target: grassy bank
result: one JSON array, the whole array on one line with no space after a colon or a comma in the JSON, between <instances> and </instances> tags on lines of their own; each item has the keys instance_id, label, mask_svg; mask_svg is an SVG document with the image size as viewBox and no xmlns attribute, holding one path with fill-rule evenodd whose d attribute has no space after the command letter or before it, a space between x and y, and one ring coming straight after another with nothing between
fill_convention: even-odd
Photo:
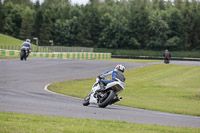
<instances>
[{"instance_id":1,"label":"grassy bank","mask_svg":"<svg viewBox=\"0 0 200 133\"><path fill-rule=\"evenodd\" d=\"M5 45L12 46L22 46L20 45L24 42L21 40L17 39L10 36L5 35L1 34L0 35L0 46L7 46Z\"/></svg>"},{"instance_id":2,"label":"grassy bank","mask_svg":"<svg viewBox=\"0 0 200 133\"><path fill-rule=\"evenodd\" d=\"M200 77L200 66L192 66L170 65L161 64L159 65L153 65L126 71L125 73L126 77L126 89L120 94L124 99L117 104L127 106L152 110L162 111L167 112L184 114L200 116L200 85L199 81ZM73 81L58 82L49 86L49 90L53 91L67 95L84 98L90 91L91 87L95 80L95 78L90 79L81 79Z\"/></svg>"},{"instance_id":3,"label":"grassy bank","mask_svg":"<svg viewBox=\"0 0 200 133\"><path fill-rule=\"evenodd\" d=\"M139 56L153 56L162 57L163 53L164 53L164 49L163 51L159 51L145 50L138 50L122 49L110 49L98 48L94 48L94 52L97 52L112 53L112 55L124 55ZM200 51L170 51L170 52L173 58L174 57L185 57L196 58L200 58Z\"/></svg>"},{"instance_id":4,"label":"grassy bank","mask_svg":"<svg viewBox=\"0 0 200 133\"><path fill-rule=\"evenodd\" d=\"M173 127L161 126L155 125L137 124L124 122L114 121L101 120L79 119L70 118L58 117L47 116L33 115L22 114L12 113L8 113L0 112L0 132L3 133L101 133L105 132L114 133L118 132L119 133L169 133L167 132L174 133L198 133L200 130L199 128L193 128Z\"/></svg>"},{"instance_id":5,"label":"grassy bank","mask_svg":"<svg viewBox=\"0 0 200 133\"><path fill-rule=\"evenodd\" d=\"M16 39L16 38L2 34L0 34L0 49L7 49L16 50L20 50L22 44L25 40ZM52 51L45 48L38 46L38 52L50 52ZM32 45L32 51L36 51L37 50L37 46L33 44Z\"/></svg>"}]
</instances>

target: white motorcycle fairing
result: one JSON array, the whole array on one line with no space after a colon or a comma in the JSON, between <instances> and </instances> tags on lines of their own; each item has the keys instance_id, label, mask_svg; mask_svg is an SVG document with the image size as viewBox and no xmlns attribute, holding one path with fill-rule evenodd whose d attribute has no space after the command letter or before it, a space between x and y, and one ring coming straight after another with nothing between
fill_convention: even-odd
<instances>
[{"instance_id":1,"label":"white motorcycle fairing","mask_svg":"<svg viewBox=\"0 0 200 133\"><path fill-rule=\"evenodd\" d=\"M119 79L118 81L114 81L110 83L107 84L105 88L105 90L111 89L114 90L114 91L116 94L117 95L122 92L125 88L125 83L120 81ZM94 96L97 89L98 90L100 89L99 80L97 77L96 81L93 86L91 91L90 96L89 103L93 104L97 104L98 100L97 101L97 97Z\"/></svg>"}]
</instances>

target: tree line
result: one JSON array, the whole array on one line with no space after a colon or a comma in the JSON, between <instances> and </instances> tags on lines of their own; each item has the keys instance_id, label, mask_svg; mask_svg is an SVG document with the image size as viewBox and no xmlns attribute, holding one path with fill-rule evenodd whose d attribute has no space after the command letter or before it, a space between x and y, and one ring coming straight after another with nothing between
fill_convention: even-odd
<instances>
[{"instance_id":1,"label":"tree line","mask_svg":"<svg viewBox=\"0 0 200 133\"><path fill-rule=\"evenodd\" d=\"M39 41L39 45L50 45L49 40L54 40L54 45L61 46L80 46L91 47L120 49L146 49L159 50L167 48L173 50L200 50L200 2L197 0L174 0L174 2L163 0L90 0L88 4L84 5L74 5L70 3L70 0L46 0L41 4L37 0L35 4L29 0L0 0L0 32L24 40L27 38L33 39L33 37L38 37Z\"/></svg>"}]
</instances>

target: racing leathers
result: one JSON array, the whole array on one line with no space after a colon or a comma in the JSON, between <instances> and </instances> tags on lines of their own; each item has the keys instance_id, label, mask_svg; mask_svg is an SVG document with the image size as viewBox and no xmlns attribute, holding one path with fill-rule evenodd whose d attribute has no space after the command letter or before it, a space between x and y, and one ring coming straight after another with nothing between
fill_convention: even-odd
<instances>
[{"instance_id":1,"label":"racing leathers","mask_svg":"<svg viewBox=\"0 0 200 133\"><path fill-rule=\"evenodd\" d=\"M121 71L117 69L115 69L105 72L98 76L100 80L99 79L100 89L96 91L99 91L104 90L106 85L111 82L120 80L121 82L125 82L125 77L122 71ZM112 74L112 79L104 79L107 77L111 76Z\"/></svg>"},{"instance_id":2,"label":"racing leathers","mask_svg":"<svg viewBox=\"0 0 200 133\"><path fill-rule=\"evenodd\" d=\"M22 44L22 48L26 48L28 52L29 54L30 52L30 51L32 48L31 43L27 42L25 42Z\"/></svg>"},{"instance_id":3,"label":"racing leathers","mask_svg":"<svg viewBox=\"0 0 200 133\"><path fill-rule=\"evenodd\" d=\"M165 57L171 57L170 53L167 51L162 55Z\"/></svg>"}]
</instances>

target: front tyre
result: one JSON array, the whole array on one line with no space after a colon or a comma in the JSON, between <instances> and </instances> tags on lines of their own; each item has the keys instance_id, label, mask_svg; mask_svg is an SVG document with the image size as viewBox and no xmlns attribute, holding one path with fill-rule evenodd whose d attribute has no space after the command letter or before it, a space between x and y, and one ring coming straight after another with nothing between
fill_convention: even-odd
<instances>
[{"instance_id":1,"label":"front tyre","mask_svg":"<svg viewBox=\"0 0 200 133\"><path fill-rule=\"evenodd\" d=\"M102 99L101 98L98 104L98 106L101 108L105 108L109 103L110 105L111 100L112 101L116 94L115 93L113 90L109 90L107 93L107 97Z\"/></svg>"},{"instance_id":2,"label":"front tyre","mask_svg":"<svg viewBox=\"0 0 200 133\"><path fill-rule=\"evenodd\" d=\"M89 103L90 97L89 95L85 97L83 101L83 106L87 106L91 103Z\"/></svg>"}]
</instances>

